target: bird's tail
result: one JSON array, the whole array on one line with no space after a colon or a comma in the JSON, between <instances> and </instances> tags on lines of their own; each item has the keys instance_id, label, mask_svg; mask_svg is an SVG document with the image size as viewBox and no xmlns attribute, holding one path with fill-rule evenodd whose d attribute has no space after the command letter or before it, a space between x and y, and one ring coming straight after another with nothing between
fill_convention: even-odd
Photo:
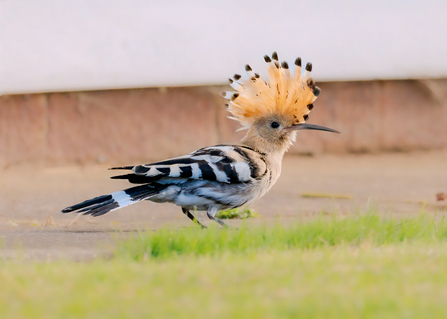
<instances>
[{"instance_id":1,"label":"bird's tail","mask_svg":"<svg viewBox=\"0 0 447 319\"><path fill-rule=\"evenodd\" d=\"M135 203L139 201L147 199L159 193L165 186L158 184L146 184L110 194L97 197L66 208L62 210L62 213L67 213L71 212L82 213L85 215L100 216L109 212Z\"/></svg>"}]
</instances>

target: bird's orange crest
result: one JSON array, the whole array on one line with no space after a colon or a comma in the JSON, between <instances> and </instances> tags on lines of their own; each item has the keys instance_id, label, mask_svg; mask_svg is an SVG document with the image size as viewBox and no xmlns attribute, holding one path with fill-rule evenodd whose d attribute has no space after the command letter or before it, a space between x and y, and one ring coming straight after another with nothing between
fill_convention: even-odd
<instances>
[{"instance_id":1,"label":"bird's orange crest","mask_svg":"<svg viewBox=\"0 0 447 319\"><path fill-rule=\"evenodd\" d=\"M313 107L313 103L320 93L320 89L316 87L314 82L310 75L312 68L311 62L306 65L304 74L302 74L301 63L301 58L295 59L295 65L293 74L291 74L287 62L279 63L277 53L273 52L271 59L267 54L264 58L268 65L268 70L270 81L263 81L258 74L253 72L250 66L246 65L246 69L248 76L246 80L236 73L233 78L229 79L230 84L235 91L231 91L223 92L223 96L229 100L228 107L228 111L232 114L229 118L239 121L241 125L241 130L250 128L257 119L272 114L279 114L290 118L293 124L305 123L309 113Z\"/></svg>"}]
</instances>

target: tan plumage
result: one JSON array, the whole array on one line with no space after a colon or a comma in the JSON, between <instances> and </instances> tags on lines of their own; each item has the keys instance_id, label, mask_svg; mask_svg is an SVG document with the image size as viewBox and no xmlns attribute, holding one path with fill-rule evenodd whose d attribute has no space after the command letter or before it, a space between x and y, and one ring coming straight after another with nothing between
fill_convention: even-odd
<instances>
[{"instance_id":1,"label":"tan plumage","mask_svg":"<svg viewBox=\"0 0 447 319\"><path fill-rule=\"evenodd\" d=\"M241 125L241 129L250 129L258 119L272 115L280 116L289 120L291 124L305 123L308 115L313 106L312 104L316 99L320 92L319 88L315 86L314 82L310 76L312 65L308 62L304 76L301 75L301 58L296 59L294 74L291 75L288 64L284 62L280 65L277 58L277 54L275 52L272 56L273 60L266 56L264 58L268 65L269 81L263 81L258 74L254 73L249 65L246 66L247 75L247 79L242 79L239 75L235 75L234 79L230 79L230 84L236 91L224 92L224 97L230 100L228 107L228 111L232 114L229 118L239 121Z\"/></svg>"}]
</instances>

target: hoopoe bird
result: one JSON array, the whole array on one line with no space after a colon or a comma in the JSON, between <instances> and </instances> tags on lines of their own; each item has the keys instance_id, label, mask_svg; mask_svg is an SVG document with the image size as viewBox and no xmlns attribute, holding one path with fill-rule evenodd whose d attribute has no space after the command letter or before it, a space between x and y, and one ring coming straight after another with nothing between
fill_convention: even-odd
<instances>
[{"instance_id":1,"label":"hoopoe bird","mask_svg":"<svg viewBox=\"0 0 447 319\"><path fill-rule=\"evenodd\" d=\"M247 130L246 136L237 144L224 144L202 148L186 155L150 164L110 168L114 170L131 170L131 173L110 177L114 179L125 179L131 183L140 185L110 194L97 197L63 209L62 213L75 212L93 216L99 216L144 200L160 203L172 203L181 207L184 214L194 222L205 228L190 210L205 211L208 217L223 226L227 226L224 222L216 217L218 211L247 205L266 194L280 177L283 156L294 141L298 130L318 130L339 133L338 131L325 127L305 123L320 91L311 77L312 64L308 62L302 75L301 58L296 59L293 75L286 61L279 64L277 52L270 56L263 57L268 67L269 81L262 80L258 74L253 72L249 64L245 67L248 77L244 78L236 73L229 81L234 91L224 92L223 96L230 101L226 105L231 114L230 118L239 122L242 130Z\"/></svg>"}]
</instances>

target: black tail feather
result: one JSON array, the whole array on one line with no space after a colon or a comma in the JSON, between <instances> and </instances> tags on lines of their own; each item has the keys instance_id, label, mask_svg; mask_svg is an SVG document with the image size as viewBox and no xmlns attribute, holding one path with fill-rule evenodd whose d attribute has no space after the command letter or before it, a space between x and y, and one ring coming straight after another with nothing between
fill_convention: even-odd
<instances>
[{"instance_id":1,"label":"black tail feather","mask_svg":"<svg viewBox=\"0 0 447 319\"><path fill-rule=\"evenodd\" d=\"M66 208L62 210L62 213L67 213L72 212L76 210L90 206L97 204L101 204L104 202L112 199L112 195L110 194L108 195L103 195L80 203Z\"/></svg>"},{"instance_id":2,"label":"black tail feather","mask_svg":"<svg viewBox=\"0 0 447 319\"><path fill-rule=\"evenodd\" d=\"M114 167L108 169L110 170L131 170L136 166L125 166L121 167Z\"/></svg>"},{"instance_id":3,"label":"black tail feather","mask_svg":"<svg viewBox=\"0 0 447 319\"><path fill-rule=\"evenodd\" d=\"M143 175L129 174L124 175L112 176L111 179L125 179L134 184L146 184L154 181L158 179L157 178L145 176Z\"/></svg>"},{"instance_id":4,"label":"black tail feather","mask_svg":"<svg viewBox=\"0 0 447 319\"><path fill-rule=\"evenodd\" d=\"M168 186L155 183L148 184L134 187L122 191L107 195L100 196L66 208L61 211L64 213L72 212L81 213L84 215L100 216L113 210L127 206L155 195Z\"/></svg>"}]
</instances>

